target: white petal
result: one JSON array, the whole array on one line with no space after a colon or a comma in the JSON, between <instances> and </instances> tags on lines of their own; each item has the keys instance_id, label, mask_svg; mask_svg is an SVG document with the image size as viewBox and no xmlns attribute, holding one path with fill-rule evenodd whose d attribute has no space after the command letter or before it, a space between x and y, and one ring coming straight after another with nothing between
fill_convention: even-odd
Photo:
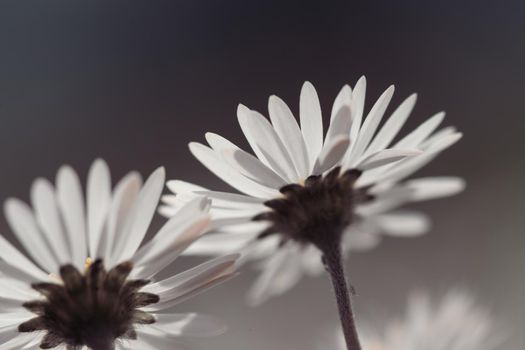
<instances>
[{"instance_id":1,"label":"white petal","mask_svg":"<svg viewBox=\"0 0 525 350\"><path fill-rule=\"evenodd\" d=\"M363 187L368 186L374 183L378 183L387 181L390 182L396 182L411 175L434 159L440 152L454 144L462 137L462 133L455 133L457 134L448 135L438 140L431 145L421 154L401 161L395 164L393 167L382 173L376 173L375 176L363 176L358 179L356 183L356 187Z\"/></svg>"},{"instance_id":2,"label":"white petal","mask_svg":"<svg viewBox=\"0 0 525 350\"><path fill-rule=\"evenodd\" d=\"M54 186L47 180L41 178L34 181L31 188L31 202L34 209L34 214L37 221L47 239L48 242L60 266L71 262L72 258L71 252L68 244L69 240L67 235L64 231L57 205Z\"/></svg>"},{"instance_id":3,"label":"white petal","mask_svg":"<svg viewBox=\"0 0 525 350\"><path fill-rule=\"evenodd\" d=\"M364 108L365 103L366 87L366 79L363 75L357 82L354 88L352 95L351 110L352 120L352 124L350 134L350 139L354 144L357 139L361 127Z\"/></svg>"},{"instance_id":4,"label":"white petal","mask_svg":"<svg viewBox=\"0 0 525 350\"><path fill-rule=\"evenodd\" d=\"M411 201L419 201L438 198L451 196L464 190L466 184L463 179L456 177L431 177L427 178L422 178L406 181L405 186L412 190L411 197Z\"/></svg>"},{"instance_id":5,"label":"white petal","mask_svg":"<svg viewBox=\"0 0 525 350\"><path fill-rule=\"evenodd\" d=\"M27 275L35 281L43 280L47 280L48 276L45 272L40 269L14 247L0 234L0 270L2 274L6 274L5 269L8 267L14 270L20 271L21 274ZM11 273L7 274L11 276Z\"/></svg>"},{"instance_id":6,"label":"white petal","mask_svg":"<svg viewBox=\"0 0 525 350\"><path fill-rule=\"evenodd\" d=\"M227 192L209 191L196 191L195 194L202 195L207 197L211 199L214 207L237 208L244 208L253 206L258 207L264 206L264 202L265 200L240 194L231 193Z\"/></svg>"},{"instance_id":7,"label":"white petal","mask_svg":"<svg viewBox=\"0 0 525 350\"><path fill-rule=\"evenodd\" d=\"M227 232L220 232L207 234L200 238L183 252L186 255L214 255L218 256L240 251L247 245L256 238L256 237L262 230L247 229L246 232L237 233Z\"/></svg>"},{"instance_id":8,"label":"white petal","mask_svg":"<svg viewBox=\"0 0 525 350\"><path fill-rule=\"evenodd\" d=\"M370 155L365 157L355 165L355 168L364 171L379 167L388 164L410 157L420 155L423 151L412 149L385 149L376 152Z\"/></svg>"},{"instance_id":9,"label":"white petal","mask_svg":"<svg viewBox=\"0 0 525 350\"><path fill-rule=\"evenodd\" d=\"M29 344L30 346L31 341L35 339L36 338L41 338L39 336L32 333L26 334L28 333L19 333L19 335L6 342L1 344L0 346L0 350L13 350L28 349L27 345Z\"/></svg>"},{"instance_id":10,"label":"white petal","mask_svg":"<svg viewBox=\"0 0 525 350\"><path fill-rule=\"evenodd\" d=\"M427 232L430 227L430 220L424 215L419 213L406 211L401 211L397 212L392 212L387 214L383 214L375 216L375 222L384 233L392 236L405 237L419 236Z\"/></svg>"},{"instance_id":11,"label":"white petal","mask_svg":"<svg viewBox=\"0 0 525 350\"><path fill-rule=\"evenodd\" d=\"M418 147L420 143L426 139L442 122L445 116L445 112L441 112L434 115L420 125L397 143L395 144L394 148Z\"/></svg>"},{"instance_id":12,"label":"white petal","mask_svg":"<svg viewBox=\"0 0 525 350\"><path fill-rule=\"evenodd\" d=\"M137 340L130 341L129 349L152 350L194 350L194 348L177 339L177 340L165 336L161 331L157 330L152 327L144 327L137 329L137 333L138 337Z\"/></svg>"},{"instance_id":13,"label":"white petal","mask_svg":"<svg viewBox=\"0 0 525 350\"><path fill-rule=\"evenodd\" d=\"M441 139L457 133L457 129L453 126L449 126L439 130L420 143L420 147L423 149L428 147L437 141Z\"/></svg>"},{"instance_id":14,"label":"white petal","mask_svg":"<svg viewBox=\"0 0 525 350\"><path fill-rule=\"evenodd\" d=\"M310 167L308 154L303 136L295 118L286 103L276 96L270 96L268 106L270 119L275 130L281 140L286 147L291 157L299 178L306 178Z\"/></svg>"},{"instance_id":15,"label":"white petal","mask_svg":"<svg viewBox=\"0 0 525 350\"><path fill-rule=\"evenodd\" d=\"M377 246L380 242L380 238L378 234L372 230L367 230L365 226L356 224L347 229L344 233L343 238L343 243L342 243L344 251L364 251L369 250Z\"/></svg>"},{"instance_id":16,"label":"white petal","mask_svg":"<svg viewBox=\"0 0 525 350\"><path fill-rule=\"evenodd\" d=\"M394 93L394 86L390 86L378 99L367 116L359 132L359 134L355 140L351 149L351 153L345 168L349 168L352 167L354 162L361 157L369 144L379 124Z\"/></svg>"},{"instance_id":17,"label":"white petal","mask_svg":"<svg viewBox=\"0 0 525 350\"><path fill-rule=\"evenodd\" d=\"M104 261L109 262L112 260L118 238L122 235L121 231L125 220L139 192L142 185L142 177L136 172L131 172L121 179L115 188L107 220L107 228L105 233L100 240L97 258L104 258Z\"/></svg>"},{"instance_id":18,"label":"white petal","mask_svg":"<svg viewBox=\"0 0 525 350\"><path fill-rule=\"evenodd\" d=\"M221 320L211 316L192 313L186 314L156 314L155 317L156 321L152 326L169 336L207 337L216 336L225 333L228 328L225 323Z\"/></svg>"},{"instance_id":19,"label":"white petal","mask_svg":"<svg viewBox=\"0 0 525 350\"><path fill-rule=\"evenodd\" d=\"M132 259L136 267L136 274L143 278L148 278L160 271L169 264L185 249L199 237L210 223L210 216L206 213L196 213L195 211L183 213L181 210L164 225L154 238L143 246L139 250Z\"/></svg>"},{"instance_id":20,"label":"white petal","mask_svg":"<svg viewBox=\"0 0 525 350\"><path fill-rule=\"evenodd\" d=\"M351 111L349 105L345 105L341 107L332 120L328 129L327 134L325 139L324 148L333 142L334 138L341 136L349 137L350 130L352 122Z\"/></svg>"},{"instance_id":21,"label":"white petal","mask_svg":"<svg viewBox=\"0 0 525 350\"><path fill-rule=\"evenodd\" d=\"M206 262L196 267L161 281L145 286L142 290L146 292L152 292L160 296L160 302L155 304L150 305L144 309L152 311L167 309L196 295L232 277L235 270L235 264L240 254L233 254L214 259Z\"/></svg>"},{"instance_id":22,"label":"white petal","mask_svg":"<svg viewBox=\"0 0 525 350\"><path fill-rule=\"evenodd\" d=\"M260 184L272 188L279 188L284 186L287 182L255 157L239 149L224 149L220 154L225 161L232 167L248 178L255 181Z\"/></svg>"},{"instance_id":23,"label":"white petal","mask_svg":"<svg viewBox=\"0 0 525 350\"><path fill-rule=\"evenodd\" d=\"M251 196L262 198L272 198L278 191L259 184L254 181L247 178L228 164L217 154L211 149L201 144L192 142L189 146L192 153L197 159L213 173L231 186L242 192Z\"/></svg>"},{"instance_id":24,"label":"white petal","mask_svg":"<svg viewBox=\"0 0 525 350\"><path fill-rule=\"evenodd\" d=\"M263 271L250 290L248 296L248 303L253 306L260 305L272 296L278 295L287 291L295 285L302 275L301 262L301 255L300 248L292 243L287 246L281 247L271 258L264 262L264 267Z\"/></svg>"},{"instance_id":25,"label":"white petal","mask_svg":"<svg viewBox=\"0 0 525 350\"><path fill-rule=\"evenodd\" d=\"M345 153L348 148L350 141L348 137L344 135L339 135L331 140L330 144L325 145L315 164L315 166L312 172L313 175L321 174L325 171L329 169L340 162Z\"/></svg>"},{"instance_id":26,"label":"white petal","mask_svg":"<svg viewBox=\"0 0 525 350\"><path fill-rule=\"evenodd\" d=\"M403 185L399 185L382 192L375 191L375 187L371 189L372 193L376 198L375 200L364 204L358 205L355 210L357 215L368 216L386 212L391 210L404 204L411 201L412 190Z\"/></svg>"},{"instance_id":27,"label":"white petal","mask_svg":"<svg viewBox=\"0 0 525 350\"><path fill-rule=\"evenodd\" d=\"M78 176L72 168L68 166L62 166L57 173L56 184L57 197L59 206L69 240L70 247L72 254L72 262L75 267L81 271L84 267L85 260L87 257L86 230L84 202L81 185Z\"/></svg>"},{"instance_id":28,"label":"white petal","mask_svg":"<svg viewBox=\"0 0 525 350\"><path fill-rule=\"evenodd\" d=\"M39 229L30 208L24 203L18 199L10 198L4 204L4 209L5 215L10 227L29 254L37 263L47 271L55 273L58 269L58 262L47 243Z\"/></svg>"},{"instance_id":29,"label":"white petal","mask_svg":"<svg viewBox=\"0 0 525 350\"><path fill-rule=\"evenodd\" d=\"M100 240L111 202L111 178L109 169L105 161L101 159L96 159L89 172L87 182L87 205L88 227L88 232L89 252L90 256L100 256L98 249Z\"/></svg>"},{"instance_id":30,"label":"white petal","mask_svg":"<svg viewBox=\"0 0 525 350\"><path fill-rule=\"evenodd\" d=\"M236 170L245 176L265 186L272 188L279 188L285 185L286 181L280 176L254 156L244 151L234 144L219 135L212 133L206 133L206 138L210 146L231 166Z\"/></svg>"},{"instance_id":31,"label":"white petal","mask_svg":"<svg viewBox=\"0 0 525 350\"><path fill-rule=\"evenodd\" d=\"M298 176L289 153L270 123L266 118L257 112L249 109L240 104L237 111L239 123L248 142L259 159L287 181L293 182L297 180Z\"/></svg>"},{"instance_id":32,"label":"white petal","mask_svg":"<svg viewBox=\"0 0 525 350\"><path fill-rule=\"evenodd\" d=\"M320 103L317 93L313 85L309 82L305 82L302 87L300 98L300 119L301 129L305 143L309 158L309 164L314 164L321 151L323 140L323 124Z\"/></svg>"},{"instance_id":33,"label":"white petal","mask_svg":"<svg viewBox=\"0 0 525 350\"><path fill-rule=\"evenodd\" d=\"M406 121L413 109L417 99L417 94L412 94L400 104L400 106L394 111L389 119L385 123L375 137L366 151L366 155L369 155L373 153L386 148L396 136ZM407 146L398 148L409 148Z\"/></svg>"},{"instance_id":34,"label":"white petal","mask_svg":"<svg viewBox=\"0 0 525 350\"><path fill-rule=\"evenodd\" d=\"M346 105L347 106L351 106L352 100L352 90L350 86L345 84L336 97L333 104L331 112L331 117L330 122L331 124L334 118L342 107Z\"/></svg>"},{"instance_id":35,"label":"white petal","mask_svg":"<svg viewBox=\"0 0 525 350\"><path fill-rule=\"evenodd\" d=\"M125 219L122 230L116 238L115 246L112 259L112 264L130 259L136 251L143 239L151 222L160 198L164 186L165 174L164 168L160 167L152 173L145 183Z\"/></svg>"},{"instance_id":36,"label":"white petal","mask_svg":"<svg viewBox=\"0 0 525 350\"><path fill-rule=\"evenodd\" d=\"M0 344L3 344L10 341L16 337L20 335L17 328L18 328L18 324L14 324L9 326L3 327L0 328Z\"/></svg>"},{"instance_id":37,"label":"white petal","mask_svg":"<svg viewBox=\"0 0 525 350\"><path fill-rule=\"evenodd\" d=\"M176 194L183 193L208 190L206 188L187 182L179 180L169 180L166 184L169 190Z\"/></svg>"}]
</instances>

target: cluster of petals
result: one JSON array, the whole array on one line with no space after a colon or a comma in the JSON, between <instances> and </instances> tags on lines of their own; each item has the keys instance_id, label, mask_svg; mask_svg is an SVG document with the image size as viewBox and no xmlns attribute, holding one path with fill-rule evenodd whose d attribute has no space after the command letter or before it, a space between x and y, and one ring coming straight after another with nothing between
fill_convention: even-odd
<instances>
[{"instance_id":1,"label":"cluster of petals","mask_svg":"<svg viewBox=\"0 0 525 350\"><path fill-rule=\"evenodd\" d=\"M204 198L196 198L182 207L178 213L168 220L150 240L143 242L157 207L165 181L165 172L163 168L156 169L144 183L138 172L131 172L125 176L112 188L110 172L104 160L96 160L89 171L85 196L78 175L70 166L63 166L57 173L55 185L43 178L36 179L31 188L29 205L18 199L11 198L4 203L5 214L12 231L29 256L22 253L0 234L0 311L2 315L0 322L0 349L38 349L43 336L42 332L19 333L18 325L36 316L21 306L25 302L43 297L31 287L32 284L46 282L60 284L59 271L61 266L71 264L80 271L84 271L86 264L101 258L108 269L128 260L134 265L129 278L152 280L141 290L159 296L159 301L142 309L155 317L155 323L136 327L136 340L116 341L116 349L179 349L180 337L207 336L219 334L225 331L225 325L214 317L192 313L174 313L170 310L180 303L232 276L238 255L234 254L217 258L165 279L155 280L155 275L173 262L177 257L205 232L211 220L208 210L209 204ZM60 349L70 349L64 344L55 348Z\"/></svg>"},{"instance_id":2,"label":"cluster of petals","mask_svg":"<svg viewBox=\"0 0 525 350\"><path fill-rule=\"evenodd\" d=\"M334 100L330 115L330 122L325 135L320 103L316 90L308 81L302 87L299 104L299 124L286 103L277 96L270 96L268 104L269 120L258 112L241 105L237 109L238 122L253 152L246 152L228 140L214 133L206 133L207 145L194 142L189 145L194 156L213 173L239 192L234 193L215 191L181 180L168 181L167 185L173 194L164 196L160 212L167 217L175 215L187 202L202 194L211 199L211 233L187 250L187 254L218 255L237 250L249 250L251 258L260 259L259 266L263 271L250 293L250 302L259 303L292 287L303 274L315 275L322 271L319 252L312 246L289 242L281 247L279 237L274 236L258 241L257 236L268 227L268 222L252 222L253 217L268 210L264 202L283 196L278 190L289 184L302 184L309 176L325 174L336 167L341 167L341 171L358 168L362 173L355 185L357 189L366 189L375 200L355 206L355 221L343 236L344 251L369 249L377 244L382 234L397 236L416 236L428 231L429 221L425 215L416 211L398 209L404 204L452 195L464 189L464 180L454 177L429 177L406 180L462 137L453 126L439 129L445 114L439 111L403 137L398 136L416 102L416 94L409 95L386 119L386 111L395 91L392 85L382 93L365 116L366 79L362 76L353 88L346 84Z\"/></svg>"}]
</instances>

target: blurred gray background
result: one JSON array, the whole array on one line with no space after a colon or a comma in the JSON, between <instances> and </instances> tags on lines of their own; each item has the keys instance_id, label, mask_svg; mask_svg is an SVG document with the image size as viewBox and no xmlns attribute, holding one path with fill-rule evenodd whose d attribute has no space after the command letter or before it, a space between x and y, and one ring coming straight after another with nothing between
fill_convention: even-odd
<instances>
[{"instance_id":1,"label":"blurred gray background","mask_svg":"<svg viewBox=\"0 0 525 350\"><path fill-rule=\"evenodd\" d=\"M305 79L316 85L326 113L343 83L354 83L361 74L368 76L367 108L391 82L397 85L393 106L413 92L419 92L418 103L405 132L442 108L447 111L446 123L464 131L465 138L424 170L419 175L461 175L468 180L468 190L460 196L417 205L434 218L432 233L419 239L385 239L377 250L352 256L347 267L359 295L355 299L361 319L377 320L396 315L404 308L407 293L415 288L426 288L438 295L455 285L469 287L500 321L509 341L501 349L525 349L525 320L524 149L525 24L525 4L521 1L374 1L370 2L328 1L33 1L7 0L0 2L0 127L1 201L12 195L27 199L31 181L38 176L52 177L63 162L73 165L84 176L94 157L106 158L116 179L132 168L147 174L159 165L166 165L169 178L187 179L219 189L228 188L191 157L186 146L190 140L203 140L204 131L215 131L245 146L234 112L239 101L266 114L267 96L277 93L297 112L300 87ZM228 320L232 330L222 337L196 342L204 349L313 349L318 332L338 322L327 278L305 279L291 292L254 310L241 303L254 274L245 269L240 277L192 300L181 308L216 314ZM178 262L178 269L198 262L196 258ZM12 237L2 216L0 232Z\"/></svg>"}]
</instances>

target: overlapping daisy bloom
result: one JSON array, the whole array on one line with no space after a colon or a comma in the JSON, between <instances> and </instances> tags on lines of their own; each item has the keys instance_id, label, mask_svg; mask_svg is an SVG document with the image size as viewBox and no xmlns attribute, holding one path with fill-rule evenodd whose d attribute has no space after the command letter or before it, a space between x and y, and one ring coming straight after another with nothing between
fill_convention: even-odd
<instances>
[{"instance_id":1,"label":"overlapping daisy bloom","mask_svg":"<svg viewBox=\"0 0 525 350\"><path fill-rule=\"evenodd\" d=\"M472 296L464 291L456 290L449 292L439 300L433 300L426 292L417 292L410 295L405 315L388 323L383 334L379 334L375 331L367 328L361 330L363 350L494 350L501 344L502 338L495 328L494 322L488 310L477 305ZM339 343L335 346L329 347L335 349L347 349L344 340L338 333ZM326 349L328 344L320 344L319 349Z\"/></svg>"},{"instance_id":2,"label":"overlapping daisy bloom","mask_svg":"<svg viewBox=\"0 0 525 350\"><path fill-rule=\"evenodd\" d=\"M262 273L250 293L250 302L257 303L290 289L304 273L314 275L322 271L321 254L326 236L335 234L346 252L373 248L378 242L381 234L406 237L420 235L428 230L429 220L422 213L397 209L404 204L453 195L464 189L464 181L456 177L430 177L405 180L462 137L453 126L437 130L444 118L444 112L436 113L404 137L397 137L417 101L415 93L405 99L380 126L394 91L392 85L379 97L365 117L366 78L361 77L353 88L346 84L335 99L331 110L329 126L324 136L322 112L317 92L309 81L303 85L300 96L299 125L288 105L276 96L270 96L268 106L270 121L259 113L242 105L237 110L238 121L254 155L243 150L217 134L207 132L206 137L209 146L191 142L190 149L194 156L212 172L241 193L218 192L190 183L178 180L168 181L167 186L174 194L164 196L160 212L168 217L177 213L184 204L196 195L205 195L211 198L212 232L190 248L188 254L219 254L249 247L253 258L259 258Z\"/></svg>"},{"instance_id":3,"label":"overlapping daisy bloom","mask_svg":"<svg viewBox=\"0 0 525 350\"><path fill-rule=\"evenodd\" d=\"M86 201L78 176L70 166L63 166L58 172L55 186L45 179L35 180L30 192L31 206L17 199L7 199L4 209L9 225L28 256L19 251L0 235L0 349L60 349L77 350L90 348L94 350L121 349L187 349L180 337L196 337L217 335L225 331L225 325L214 317L190 313L172 313L170 309L191 297L230 278L234 273L234 267L238 254L220 257L168 278L154 281L154 276L170 264L205 231L210 221L207 199L196 198L185 205L147 243L143 241L159 201L165 180L164 168L159 168L143 183L140 175L134 171L128 174L112 189L109 169L104 161L96 159L91 168L87 180Z\"/></svg>"}]
</instances>

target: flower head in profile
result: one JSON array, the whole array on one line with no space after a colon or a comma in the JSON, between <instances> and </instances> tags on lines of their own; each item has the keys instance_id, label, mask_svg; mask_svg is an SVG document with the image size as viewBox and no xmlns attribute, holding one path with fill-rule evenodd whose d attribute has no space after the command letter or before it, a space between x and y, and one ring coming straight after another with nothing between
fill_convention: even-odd
<instances>
[{"instance_id":1,"label":"flower head in profile","mask_svg":"<svg viewBox=\"0 0 525 350\"><path fill-rule=\"evenodd\" d=\"M205 198L196 198L187 204L161 228L151 240L142 243L156 209L164 183L164 168L158 168L143 184L139 174L131 171L112 190L109 169L104 161L98 160L93 163L87 179L86 200L78 177L72 168L65 166L58 171L55 187L46 179L36 179L31 189L31 207L16 198L5 201L5 215L16 237L27 253L27 257L0 235L0 309L2 313L0 339L1 349L60 349L77 350L90 348L94 350L123 349L177 349L179 336L203 336L219 334L225 330L223 323L209 316L187 313L170 313L168 309L232 276L237 255L220 257L169 278L153 282L154 276L166 267L204 232L210 221Z\"/></svg>"},{"instance_id":2,"label":"flower head in profile","mask_svg":"<svg viewBox=\"0 0 525 350\"><path fill-rule=\"evenodd\" d=\"M464 291L449 291L441 300L433 301L427 293L421 292L414 293L409 296L407 309L405 315L388 323L385 330L382 334L368 329L362 329L362 341L364 350L493 350L501 343L501 337L495 332L493 319L488 311L476 304L472 296ZM339 344L334 349L346 349L343 339L338 334ZM327 349L326 344L320 344L319 349Z\"/></svg>"},{"instance_id":3,"label":"flower head in profile","mask_svg":"<svg viewBox=\"0 0 525 350\"><path fill-rule=\"evenodd\" d=\"M318 96L312 84L305 82L300 93L299 124L288 106L279 97L271 96L268 104L269 120L259 113L242 105L237 110L239 124L254 154L249 153L217 134L207 133L206 138L209 146L198 143L190 143L190 150L201 163L240 193L219 192L178 180L168 181L168 187L175 195L165 195L161 213L168 217L177 213L181 206L196 195L205 195L211 198L212 234L206 236L187 251L196 254L217 254L249 246L253 258L264 258L259 265L263 271L251 292L251 301L256 303L287 290L295 284L302 274L316 274L322 271L321 256L335 245L341 246L343 251L367 249L376 245L381 234L397 236L415 236L428 231L428 220L422 213L396 209L404 204L455 194L464 188L463 180L453 177L434 177L405 180L462 137L452 126L436 131L444 117L444 113L437 113L405 136L397 137L416 101L415 93L404 100L380 126L394 91L394 86L390 87L379 97L365 117L365 99L366 81L363 76L353 88L345 85L335 99L331 110L329 126L324 136L321 108Z\"/></svg>"}]
</instances>

